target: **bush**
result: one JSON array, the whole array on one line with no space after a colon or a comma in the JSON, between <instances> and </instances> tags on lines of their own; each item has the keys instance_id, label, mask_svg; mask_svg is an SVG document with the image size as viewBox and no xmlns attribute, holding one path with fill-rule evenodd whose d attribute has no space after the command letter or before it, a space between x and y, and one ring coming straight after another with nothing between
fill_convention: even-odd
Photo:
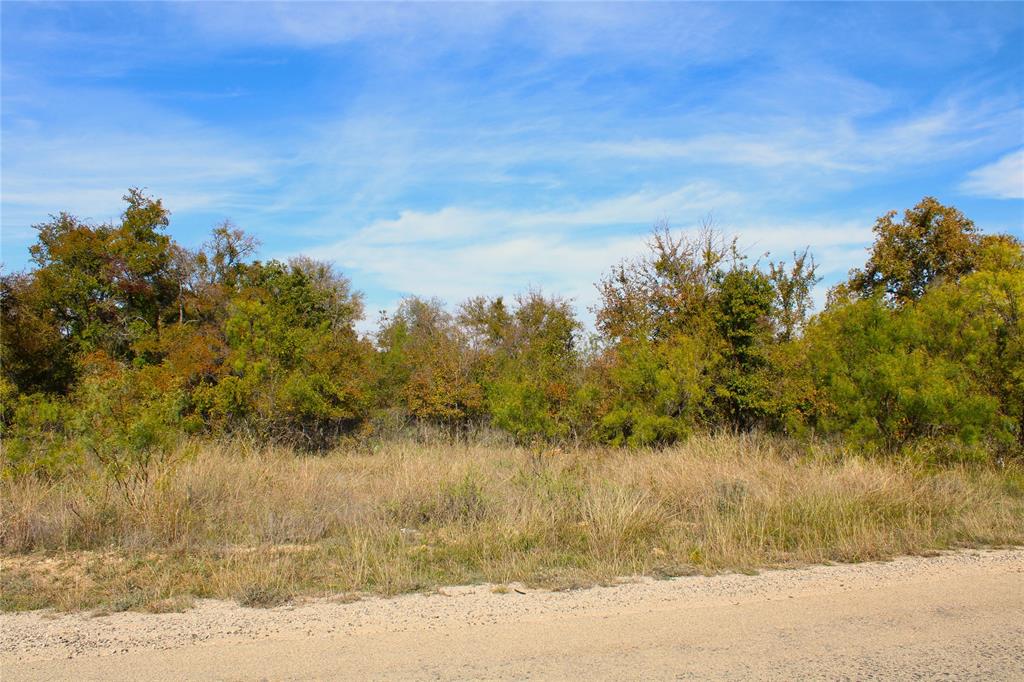
<instances>
[{"instance_id":1,"label":"bush","mask_svg":"<svg viewBox=\"0 0 1024 682\"><path fill-rule=\"evenodd\" d=\"M9 412L2 434L3 476L7 478L30 476L52 479L64 476L82 464L81 451L68 428L70 413L67 403L60 398L38 394L24 396L4 396L5 412Z\"/></svg>"}]
</instances>

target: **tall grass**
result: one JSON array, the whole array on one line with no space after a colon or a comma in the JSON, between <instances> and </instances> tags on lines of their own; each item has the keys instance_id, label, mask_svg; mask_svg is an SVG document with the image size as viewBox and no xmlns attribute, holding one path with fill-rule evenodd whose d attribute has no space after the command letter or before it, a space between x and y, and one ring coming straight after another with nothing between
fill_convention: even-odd
<instances>
[{"instance_id":1,"label":"tall grass","mask_svg":"<svg viewBox=\"0 0 1024 682\"><path fill-rule=\"evenodd\" d=\"M29 479L2 482L0 605L7 610L45 607L161 610L184 607L192 597L232 598L250 605L272 605L299 595L405 592L454 583L519 581L556 587L592 584L628 574L672 575L829 561L859 561L966 545L1024 544L1024 472L1017 464L1002 468L936 468L914 463L864 459L818 446L810 451L779 439L753 436L708 436L662 451L587 450L539 451L506 446L395 441L374 448L313 456L245 443L190 443L139 479L137 490L121 491L97 470L54 482Z\"/></svg>"}]
</instances>

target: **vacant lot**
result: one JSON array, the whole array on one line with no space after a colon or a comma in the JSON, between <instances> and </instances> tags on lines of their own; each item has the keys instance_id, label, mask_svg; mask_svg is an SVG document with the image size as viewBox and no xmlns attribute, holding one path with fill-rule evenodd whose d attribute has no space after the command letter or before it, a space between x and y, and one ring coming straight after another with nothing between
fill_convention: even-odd
<instances>
[{"instance_id":1,"label":"vacant lot","mask_svg":"<svg viewBox=\"0 0 1024 682\"><path fill-rule=\"evenodd\" d=\"M386 595L475 582L554 587L589 585L628 575L670 576L838 561L861 561L961 546L1024 545L1024 474L1017 464L998 468L943 467L859 458L823 447L805 448L771 438L718 436L693 438L685 445L663 450L531 450L499 445L396 442L318 456L243 444L191 444L117 484L99 470L51 482L34 479L2 482L2 606L9 611L35 608L172 611L188 608L195 597L233 599L244 605L273 606L298 596L374 593Z\"/></svg>"}]
</instances>

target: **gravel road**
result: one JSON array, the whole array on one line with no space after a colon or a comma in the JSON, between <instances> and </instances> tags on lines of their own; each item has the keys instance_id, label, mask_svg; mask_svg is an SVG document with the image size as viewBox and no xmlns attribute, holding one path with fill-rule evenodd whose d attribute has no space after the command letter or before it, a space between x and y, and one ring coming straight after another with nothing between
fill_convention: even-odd
<instances>
[{"instance_id":1,"label":"gravel road","mask_svg":"<svg viewBox=\"0 0 1024 682\"><path fill-rule=\"evenodd\" d=\"M97 617L39 612L0 615L0 668L2 680L228 680L485 678L490 679L930 679L935 678L1024 680L1024 549L948 553L932 558L901 558L890 562L826 566L744 575L633 581L616 586L566 592L513 589L499 594L487 586L446 588L435 594L344 602L320 599L268 610L250 609L223 602L205 601L186 613L157 615L126 613Z\"/></svg>"}]
</instances>

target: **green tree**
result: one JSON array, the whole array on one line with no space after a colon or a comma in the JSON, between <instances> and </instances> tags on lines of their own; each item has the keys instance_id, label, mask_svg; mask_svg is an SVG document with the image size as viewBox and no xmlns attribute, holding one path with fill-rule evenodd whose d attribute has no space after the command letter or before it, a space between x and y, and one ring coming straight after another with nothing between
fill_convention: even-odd
<instances>
[{"instance_id":1,"label":"green tree","mask_svg":"<svg viewBox=\"0 0 1024 682\"><path fill-rule=\"evenodd\" d=\"M578 409L581 360L578 345L581 328L569 301L556 297L546 297L537 290L515 298L510 309L502 297L469 299L461 308L459 320L466 329L480 358L487 409L495 425L509 432L520 441L543 439L560 439L579 434L580 427Z\"/></svg>"},{"instance_id":2,"label":"green tree","mask_svg":"<svg viewBox=\"0 0 1024 682\"><path fill-rule=\"evenodd\" d=\"M644 257L618 265L597 284L602 303L595 309L597 328L612 343L625 339L665 339L681 332L694 334L713 326L711 301L724 268L740 259L735 240L729 241L706 224L696 237L674 236L666 225L656 228L648 244L648 254Z\"/></svg>"},{"instance_id":3,"label":"green tree","mask_svg":"<svg viewBox=\"0 0 1024 682\"><path fill-rule=\"evenodd\" d=\"M132 359L132 345L146 334L159 334L165 312L176 309L177 288L171 269L172 257L171 239L162 232L168 224L169 214L160 201L150 198L137 189L132 189L123 197L127 205L118 224L89 225L66 213L55 216L48 222L35 226L39 233L37 242L29 249L37 268L33 275L42 293L38 304L48 311L75 352L104 351L118 358Z\"/></svg>"},{"instance_id":4,"label":"green tree","mask_svg":"<svg viewBox=\"0 0 1024 682\"><path fill-rule=\"evenodd\" d=\"M831 309L814 321L808 330L810 371L829 399L827 407L817 418L817 428L827 433L838 433L858 446L895 453L924 439L957 439L961 447L981 445L982 436L1001 427L997 400L983 389L967 367L949 356L932 352L919 339L937 330L921 328L922 319L915 309L893 310L876 297Z\"/></svg>"},{"instance_id":5,"label":"green tree","mask_svg":"<svg viewBox=\"0 0 1024 682\"><path fill-rule=\"evenodd\" d=\"M954 362L968 374L981 392L996 399L999 407L999 419L984 434L997 450L1004 451L1016 447L1019 452L1024 452L1024 245L1010 237L984 239L978 259L978 270L955 283L947 283L930 288L914 308L916 335L907 342L924 347L931 356Z\"/></svg>"},{"instance_id":6,"label":"green tree","mask_svg":"<svg viewBox=\"0 0 1024 682\"><path fill-rule=\"evenodd\" d=\"M380 396L383 404L400 408L412 418L441 425L455 433L482 412L484 400L483 390L478 380L477 366L466 336L439 300L408 297L402 301L394 315L382 317L377 337L380 354L379 358Z\"/></svg>"},{"instance_id":7,"label":"green tree","mask_svg":"<svg viewBox=\"0 0 1024 682\"><path fill-rule=\"evenodd\" d=\"M4 378L16 393L66 393L72 385L76 375L71 346L59 323L56 311L46 303L51 296L42 290L39 280L29 274L15 274L0 276L0 362Z\"/></svg>"},{"instance_id":8,"label":"green tree","mask_svg":"<svg viewBox=\"0 0 1024 682\"><path fill-rule=\"evenodd\" d=\"M621 265L599 284L602 301L596 312L598 327L610 351L609 391L620 396L603 404L611 411L604 423L612 441L649 441L648 436L628 436L626 429L665 441L690 430L697 424L745 429L784 422L783 414L792 412L790 400L785 408L779 402L779 367L773 364L773 346L799 335L811 308L810 291L817 279L814 263L807 253L795 254L793 266L772 263L767 273L757 263L748 264L735 243L705 226L694 238L676 237L664 227L654 232L647 257ZM639 423L656 424L650 428L636 428ZM659 386L657 398L649 392ZM693 364L684 367L683 357Z\"/></svg>"},{"instance_id":9,"label":"green tree","mask_svg":"<svg viewBox=\"0 0 1024 682\"><path fill-rule=\"evenodd\" d=\"M197 392L197 407L215 425L229 430L247 429L313 449L332 445L339 435L354 428L365 416L370 406L370 345L358 338L353 325L362 315L361 295L353 291L347 279L335 273L328 265L307 259L297 259L287 264L276 261L247 265L229 305L224 327L227 351L224 363L227 373L214 384Z\"/></svg>"},{"instance_id":10,"label":"green tree","mask_svg":"<svg viewBox=\"0 0 1024 682\"><path fill-rule=\"evenodd\" d=\"M647 339L627 340L606 351L604 377L597 433L598 440L613 445L645 446L670 443L684 437L703 424L717 369L721 362L720 345L707 342L706 338L679 334L662 342Z\"/></svg>"},{"instance_id":11,"label":"green tree","mask_svg":"<svg viewBox=\"0 0 1024 682\"><path fill-rule=\"evenodd\" d=\"M980 237L974 224L957 209L940 203L934 197L925 197L920 203L905 212L902 220L896 221L896 211L891 211L878 219L873 229L875 240L865 268L852 271L849 280L842 289L862 298L870 298L880 291L890 303L899 305L918 300L933 281L954 280L974 270L977 263Z\"/></svg>"},{"instance_id":12,"label":"green tree","mask_svg":"<svg viewBox=\"0 0 1024 682\"><path fill-rule=\"evenodd\" d=\"M713 382L714 402L717 420L740 429L748 429L764 422L773 410L768 369L768 348L774 339L771 317L776 294L769 276L757 269L738 265L720 275L712 305L712 313L722 345L722 359Z\"/></svg>"},{"instance_id":13,"label":"green tree","mask_svg":"<svg viewBox=\"0 0 1024 682\"><path fill-rule=\"evenodd\" d=\"M769 276L775 296L773 319L776 334L780 341L786 342L794 339L801 333L813 307L812 294L813 287L822 280L817 274L817 266L807 248L802 252L793 252L793 264L788 268L785 262L769 263Z\"/></svg>"}]
</instances>

